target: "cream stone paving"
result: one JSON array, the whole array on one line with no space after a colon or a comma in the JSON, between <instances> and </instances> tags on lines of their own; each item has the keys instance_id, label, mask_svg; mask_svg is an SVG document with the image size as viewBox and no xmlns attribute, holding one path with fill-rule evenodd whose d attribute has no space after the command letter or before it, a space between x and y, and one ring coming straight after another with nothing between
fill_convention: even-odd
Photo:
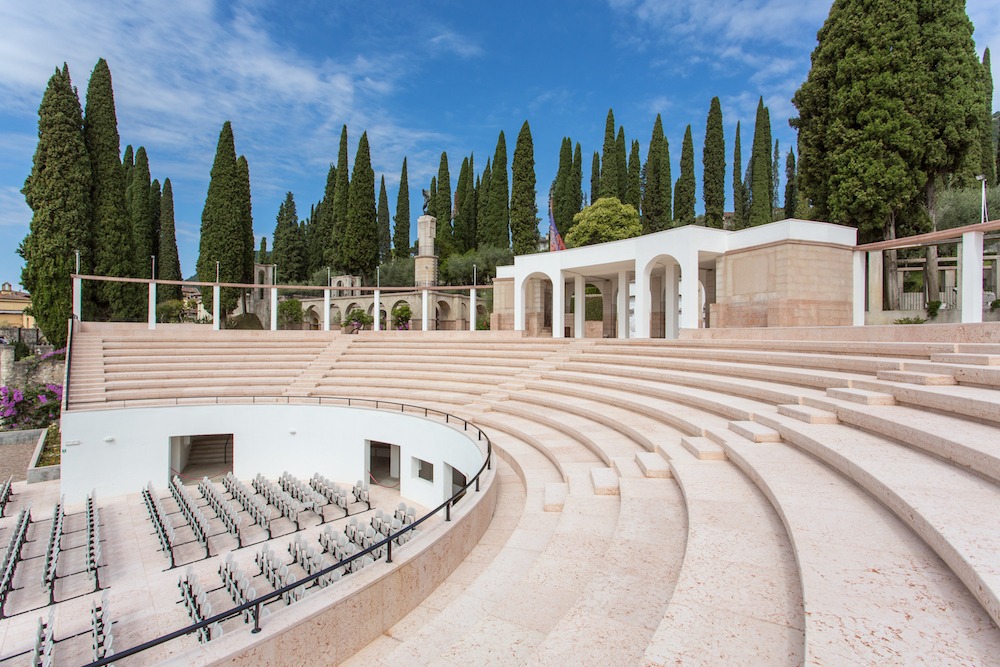
<instances>
[{"instance_id":1,"label":"cream stone paving","mask_svg":"<svg viewBox=\"0 0 1000 667\"><path fill-rule=\"evenodd\" d=\"M802 580L806 628L805 661L811 664L996 664L1000 659L1000 634L992 620L939 558L891 513L856 486L807 455L786 444L745 442L727 446L731 458L762 488L781 515L792 540ZM926 621L917 626L912 622L915 615Z\"/></svg>"}]
</instances>

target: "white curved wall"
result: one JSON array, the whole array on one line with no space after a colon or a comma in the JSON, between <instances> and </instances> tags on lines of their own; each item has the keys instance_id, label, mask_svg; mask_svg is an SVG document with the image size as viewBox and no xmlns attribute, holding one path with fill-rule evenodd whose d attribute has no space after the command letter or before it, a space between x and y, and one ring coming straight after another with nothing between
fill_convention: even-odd
<instances>
[{"instance_id":1,"label":"white curved wall","mask_svg":"<svg viewBox=\"0 0 1000 667\"><path fill-rule=\"evenodd\" d=\"M350 483L367 477L366 441L385 442L400 446L400 495L427 507L435 507L451 495L451 478L445 475L445 463L471 478L483 464L485 444L477 444L474 431L462 432L437 421L400 413L352 407L308 405L231 405L173 406L92 411L71 411L62 413L62 490L68 502L81 502L92 489L104 497L138 492L150 480L156 487L164 487L170 478L170 438L206 434L232 433L234 437L234 475L247 480L259 472L272 479L286 471L305 479L317 471L332 479ZM414 456L434 464L434 483L413 476Z\"/></svg>"}]
</instances>

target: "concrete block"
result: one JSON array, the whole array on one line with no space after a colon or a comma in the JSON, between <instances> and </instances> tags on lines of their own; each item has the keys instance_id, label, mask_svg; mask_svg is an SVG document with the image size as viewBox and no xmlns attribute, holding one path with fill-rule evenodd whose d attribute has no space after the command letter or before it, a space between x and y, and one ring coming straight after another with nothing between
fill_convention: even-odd
<instances>
[{"instance_id":1,"label":"concrete block","mask_svg":"<svg viewBox=\"0 0 1000 667\"><path fill-rule=\"evenodd\" d=\"M826 393L830 397L866 405L874 405L891 406L896 404L895 398L892 395L863 389L845 388L829 388Z\"/></svg>"},{"instance_id":2,"label":"concrete block","mask_svg":"<svg viewBox=\"0 0 1000 667\"><path fill-rule=\"evenodd\" d=\"M619 495L619 478L617 472L611 468L591 468L591 477L595 495L603 495L610 496Z\"/></svg>"},{"instance_id":3,"label":"concrete block","mask_svg":"<svg viewBox=\"0 0 1000 667\"><path fill-rule=\"evenodd\" d=\"M730 430L739 435L754 442L779 442L781 438L779 433L773 429L753 421L734 421L729 424Z\"/></svg>"},{"instance_id":4,"label":"concrete block","mask_svg":"<svg viewBox=\"0 0 1000 667\"><path fill-rule=\"evenodd\" d=\"M545 485L544 492L544 503L543 508L545 512L562 512L569 490L568 484L551 482Z\"/></svg>"},{"instance_id":5,"label":"concrete block","mask_svg":"<svg viewBox=\"0 0 1000 667\"><path fill-rule=\"evenodd\" d=\"M725 460L725 453L721 446L707 437L696 437L686 436L681 438L681 445L700 460Z\"/></svg>"},{"instance_id":6,"label":"concrete block","mask_svg":"<svg viewBox=\"0 0 1000 667\"><path fill-rule=\"evenodd\" d=\"M835 424L839 422L836 414L817 408L804 405L778 405L777 408L779 414L791 417L810 424Z\"/></svg>"},{"instance_id":7,"label":"concrete block","mask_svg":"<svg viewBox=\"0 0 1000 667\"><path fill-rule=\"evenodd\" d=\"M668 461L664 456L656 452L640 452L635 454L635 462L646 478L668 478L672 476Z\"/></svg>"}]
</instances>

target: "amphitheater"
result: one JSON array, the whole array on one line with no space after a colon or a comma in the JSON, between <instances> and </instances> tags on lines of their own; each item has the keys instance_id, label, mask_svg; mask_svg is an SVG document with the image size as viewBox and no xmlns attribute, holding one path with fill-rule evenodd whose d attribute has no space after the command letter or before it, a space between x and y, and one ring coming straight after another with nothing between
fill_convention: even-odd
<instances>
[{"instance_id":1,"label":"amphitheater","mask_svg":"<svg viewBox=\"0 0 1000 667\"><path fill-rule=\"evenodd\" d=\"M314 587L293 604L273 603L255 633L239 614L211 630L211 642L189 633L114 664L313 664L984 665L1000 663L1000 512L1000 326L995 323L905 326L682 329L677 340L528 338L520 332L243 332L179 326L148 331L144 325L78 323L73 333L66 414L110 415L137 409L316 406L337 409L348 396L355 408L386 419L397 410L474 442L491 463L461 500L427 519L414 539L337 582ZM265 542L280 561L296 567L294 537L318 550L324 538L315 515L298 531L246 527L237 545L212 511L206 560L166 489L166 473L153 486L178 535L173 554L182 565L171 570L137 486L125 496L98 496L105 549L97 585L68 573L81 570L71 556L55 587L54 664L88 663L92 609L109 606L116 653L192 623L181 602L188 561L217 612L233 607L219 574L232 562L251 575L258 595L271 590L256 559ZM23 562L0 625L0 665L29 664L44 604L26 598L38 572L60 485L16 483L0 523L6 543L20 510L33 503ZM371 483L371 505L391 512L406 495ZM63 540L84 530L83 502L69 501ZM274 449L278 469L295 454L283 445ZM202 507L208 496L191 486L190 493ZM367 521L371 514L356 504L351 512ZM238 440L232 454L237 477L240 473ZM347 518L326 522L343 530Z\"/></svg>"}]
</instances>

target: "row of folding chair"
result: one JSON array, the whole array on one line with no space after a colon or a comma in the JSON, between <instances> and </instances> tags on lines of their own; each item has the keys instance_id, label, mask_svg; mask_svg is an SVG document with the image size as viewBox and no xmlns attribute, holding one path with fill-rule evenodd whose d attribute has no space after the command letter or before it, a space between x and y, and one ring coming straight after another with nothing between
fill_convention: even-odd
<instances>
[{"instance_id":1,"label":"row of folding chair","mask_svg":"<svg viewBox=\"0 0 1000 667\"><path fill-rule=\"evenodd\" d=\"M293 561L304 569L307 575L312 575L334 565L324 557L322 551L318 551L307 543L301 536L297 535L289 545L289 550L293 557ZM321 588L340 580L342 574L340 569L319 577L316 581Z\"/></svg>"},{"instance_id":2,"label":"row of folding chair","mask_svg":"<svg viewBox=\"0 0 1000 667\"><path fill-rule=\"evenodd\" d=\"M279 560L269 546L265 545L255 557L255 561L262 574L275 590L294 584L294 580L291 575L288 565ZM282 594L282 599L287 604L291 604L305 596L305 586L299 586Z\"/></svg>"},{"instance_id":3,"label":"row of folding chair","mask_svg":"<svg viewBox=\"0 0 1000 667\"><path fill-rule=\"evenodd\" d=\"M281 474L278 481L281 488L293 498L301 503L304 509L311 509L319 513L321 512L320 508L328 503L327 498L310 487L310 485L301 481L286 471Z\"/></svg>"},{"instance_id":4,"label":"row of folding chair","mask_svg":"<svg viewBox=\"0 0 1000 667\"><path fill-rule=\"evenodd\" d=\"M247 511L252 521L268 530L268 536L270 537L269 523L271 518L272 510L264 500L255 496L254 490L236 478L231 471L223 479L223 484L234 500Z\"/></svg>"},{"instance_id":5,"label":"row of folding chair","mask_svg":"<svg viewBox=\"0 0 1000 667\"><path fill-rule=\"evenodd\" d=\"M393 516L401 522L404 526L413 523L416 519L416 507L410 506L403 502L400 502L395 511Z\"/></svg>"},{"instance_id":6,"label":"row of folding chair","mask_svg":"<svg viewBox=\"0 0 1000 667\"><path fill-rule=\"evenodd\" d=\"M296 529L300 528L298 521L298 515L303 508L300 502L284 491L277 485L269 481L260 474L257 474L252 483L254 489L267 500L267 502L277 508L281 515L293 521L296 525Z\"/></svg>"},{"instance_id":7,"label":"row of folding chair","mask_svg":"<svg viewBox=\"0 0 1000 667\"><path fill-rule=\"evenodd\" d=\"M209 556L208 536L209 532L209 524L200 507L196 506L190 493L180 480L179 476L175 475L170 481L170 490L182 513L192 529L195 538L205 549L205 556Z\"/></svg>"},{"instance_id":8,"label":"row of folding chair","mask_svg":"<svg viewBox=\"0 0 1000 667\"><path fill-rule=\"evenodd\" d=\"M236 605L241 605L257 598L257 592L253 586L250 576L235 563L232 553L228 553L218 571L223 583L223 587L233 600ZM244 622L248 623L253 620L254 609L245 609L242 615ZM267 615L265 608L262 615Z\"/></svg>"},{"instance_id":9,"label":"row of folding chair","mask_svg":"<svg viewBox=\"0 0 1000 667\"><path fill-rule=\"evenodd\" d=\"M353 493L340 485L315 472L309 483L313 490L323 495L329 503L338 507L345 512L345 516L349 514L349 505L353 504L356 500Z\"/></svg>"},{"instance_id":10,"label":"row of folding chair","mask_svg":"<svg viewBox=\"0 0 1000 667\"><path fill-rule=\"evenodd\" d=\"M53 601L54 585L61 548L61 541L65 516L64 497L61 497L53 509L50 532L44 558L42 581L42 588L50 595L50 605Z\"/></svg>"},{"instance_id":11,"label":"row of folding chair","mask_svg":"<svg viewBox=\"0 0 1000 667\"><path fill-rule=\"evenodd\" d=\"M91 614L91 640L92 655L94 662L114 654L113 645L112 622L110 618L108 599L108 592L103 592L99 604L97 600L92 601Z\"/></svg>"},{"instance_id":12,"label":"row of folding chair","mask_svg":"<svg viewBox=\"0 0 1000 667\"><path fill-rule=\"evenodd\" d=\"M10 476L0 487L0 516L3 516L6 506L13 495L12 487L13 481L13 476Z\"/></svg>"},{"instance_id":13,"label":"row of folding chair","mask_svg":"<svg viewBox=\"0 0 1000 667\"><path fill-rule=\"evenodd\" d=\"M242 520L232 502L226 500L206 475L199 483L199 491L222 522L228 533L236 537L238 541L238 546L242 546L240 531Z\"/></svg>"},{"instance_id":14,"label":"row of folding chair","mask_svg":"<svg viewBox=\"0 0 1000 667\"><path fill-rule=\"evenodd\" d=\"M198 623L212 616L212 606L207 597L207 593L190 567L179 579L178 584L184 605L193 622ZM222 631L218 623L214 623L210 626L201 628L197 632L198 640L203 643L221 635Z\"/></svg>"},{"instance_id":15,"label":"row of folding chair","mask_svg":"<svg viewBox=\"0 0 1000 667\"><path fill-rule=\"evenodd\" d=\"M166 514L151 482L148 482L147 487L142 490L143 499L157 535L164 555L169 558L172 568L175 564L172 548L176 540L175 531Z\"/></svg>"},{"instance_id":16,"label":"row of folding chair","mask_svg":"<svg viewBox=\"0 0 1000 667\"><path fill-rule=\"evenodd\" d=\"M53 659L53 655L55 642L54 635L54 609L51 609L47 618L40 617L36 634L35 643L32 653L31 663L32 667L49 667L54 664Z\"/></svg>"},{"instance_id":17,"label":"row of folding chair","mask_svg":"<svg viewBox=\"0 0 1000 667\"><path fill-rule=\"evenodd\" d=\"M359 479L351 490L357 502L363 502L367 505L367 509L371 509L369 488L368 484Z\"/></svg>"},{"instance_id":18,"label":"row of folding chair","mask_svg":"<svg viewBox=\"0 0 1000 667\"><path fill-rule=\"evenodd\" d=\"M7 548L0 566L3 570L0 574L0 619L4 618L3 609L9 594L13 589L13 582L16 569L21 560L21 550L26 541L27 532L31 521L30 505L19 512L9 539Z\"/></svg>"},{"instance_id":19,"label":"row of folding chair","mask_svg":"<svg viewBox=\"0 0 1000 667\"><path fill-rule=\"evenodd\" d=\"M87 537L86 552L86 569L95 582L95 590L100 589L99 568L102 563L102 552L100 542L100 524L99 509L96 503L96 492L92 492L86 499L85 513Z\"/></svg>"}]
</instances>

